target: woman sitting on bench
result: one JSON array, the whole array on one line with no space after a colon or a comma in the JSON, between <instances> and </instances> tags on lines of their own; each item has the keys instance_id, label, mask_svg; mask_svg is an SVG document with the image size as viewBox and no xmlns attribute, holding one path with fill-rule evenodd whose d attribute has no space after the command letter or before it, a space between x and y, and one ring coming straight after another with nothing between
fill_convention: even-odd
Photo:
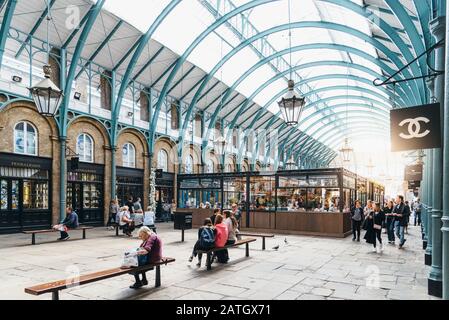
<instances>
[{"instance_id":1,"label":"woman sitting on bench","mask_svg":"<svg viewBox=\"0 0 449 320\"><path fill-rule=\"evenodd\" d=\"M159 237L150 229L144 226L139 229L138 234L139 238L143 241L138 252L138 267L154 263L160 261L162 258L162 243ZM135 279L135 283L129 288L133 289L137 289L148 284L146 276L146 272L142 272L142 279L139 278L139 274L134 275Z\"/></svg>"},{"instance_id":2,"label":"woman sitting on bench","mask_svg":"<svg viewBox=\"0 0 449 320\"><path fill-rule=\"evenodd\" d=\"M227 225L222 221L224 220L222 215L221 214L217 214L215 220L215 231L216 229L215 246L216 248L220 248L225 246L227 242L228 238L228 230ZM227 263L228 259L228 254L227 249L226 249L215 252L214 254L217 258L218 263Z\"/></svg>"},{"instance_id":3,"label":"woman sitting on bench","mask_svg":"<svg viewBox=\"0 0 449 320\"><path fill-rule=\"evenodd\" d=\"M125 234L129 237L131 236L133 231L134 231L134 222L131 218L128 206L121 207L121 211L119 217L119 223L120 229L122 229L124 234Z\"/></svg>"},{"instance_id":4,"label":"woman sitting on bench","mask_svg":"<svg viewBox=\"0 0 449 320\"><path fill-rule=\"evenodd\" d=\"M188 261L192 262L194 258L198 255L198 262L196 266L201 267L202 253L197 253L198 250L202 251L203 250L208 250L213 248L215 244L215 231L212 222L210 218L206 218L204 221L203 226L199 228L198 233L198 239L194 246L192 253Z\"/></svg>"}]
</instances>

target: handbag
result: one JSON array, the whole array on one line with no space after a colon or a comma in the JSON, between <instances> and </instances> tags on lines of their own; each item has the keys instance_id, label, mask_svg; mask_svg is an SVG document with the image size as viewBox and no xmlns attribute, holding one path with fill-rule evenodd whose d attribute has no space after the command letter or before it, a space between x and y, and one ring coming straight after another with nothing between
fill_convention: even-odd
<instances>
[{"instance_id":1,"label":"handbag","mask_svg":"<svg viewBox=\"0 0 449 320\"><path fill-rule=\"evenodd\" d=\"M375 224L373 225L374 229L379 230L383 229L382 228L382 226L377 224Z\"/></svg>"}]
</instances>

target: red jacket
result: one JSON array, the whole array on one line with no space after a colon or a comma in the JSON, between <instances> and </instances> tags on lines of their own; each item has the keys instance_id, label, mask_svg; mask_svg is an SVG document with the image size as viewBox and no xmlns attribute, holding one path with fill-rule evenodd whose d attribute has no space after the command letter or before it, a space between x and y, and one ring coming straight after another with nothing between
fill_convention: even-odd
<instances>
[{"instance_id":1,"label":"red jacket","mask_svg":"<svg viewBox=\"0 0 449 320\"><path fill-rule=\"evenodd\" d=\"M215 241L215 246L218 247L224 247L227 241L228 237L228 230L226 224L222 223L215 225L216 232Z\"/></svg>"}]
</instances>

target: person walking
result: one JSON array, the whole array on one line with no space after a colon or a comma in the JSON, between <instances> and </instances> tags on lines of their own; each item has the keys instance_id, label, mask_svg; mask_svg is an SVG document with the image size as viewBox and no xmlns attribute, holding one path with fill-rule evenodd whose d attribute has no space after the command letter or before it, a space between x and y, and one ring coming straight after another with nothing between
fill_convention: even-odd
<instances>
[{"instance_id":1,"label":"person walking","mask_svg":"<svg viewBox=\"0 0 449 320\"><path fill-rule=\"evenodd\" d=\"M107 228L111 230L114 230L114 226L113 225L117 223L116 219L118 212L119 214L120 209L119 207L116 199L112 199L114 200L111 200L109 210L109 218L107 224Z\"/></svg>"},{"instance_id":2,"label":"person walking","mask_svg":"<svg viewBox=\"0 0 449 320\"><path fill-rule=\"evenodd\" d=\"M406 210L410 213L406 216L405 233L406 234L408 234L408 227L410 220L411 210L411 206L409 205L409 201L405 201L405 205L408 209Z\"/></svg>"},{"instance_id":3,"label":"person walking","mask_svg":"<svg viewBox=\"0 0 449 320\"><path fill-rule=\"evenodd\" d=\"M414 226L418 225L419 227L421 224L421 217L422 205L419 198L418 197L413 205L414 217Z\"/></svg>"},{"instance_id":4,"label":"person walking","mask_svg":"<svg viewBox=\"0 0 449 320\"><path fill-rule=\"evenodd\" d=\"M364 218L364 215L360 200L356 200L355 202L355 206L352 208L351 213L352 230L353 236L352 241L356 241L360 242L360 232L362 222Z\"/></svg>"},{"instance_id":5,"label":"person walking","mask_svg":"<svg viewBox=\"0 0 449 320\"><path fill-rule=\"evenodd\" d=\"M381 210L380 203L375 203L373 207L373 211L368 214L367 219L368 219L367 226L367 231L364 237L367 243L373 244L373 252L377 252L379 253L383 250L382 237L381 239L382 231L382 223L385 218L383 211ZM377 241L379 242L379 246L377 249Z\"/></svg>"},{"instance_id":6,"label":"person walking","mask_svg":"<svg viewBox=\"0 0 449 320\"><path fill-rule=\"evenodd\" d=\"M395 206L393 211L393 215L395 219L394 224L395 232L396 236L400 239L399 248L400 249L402 249L406 241L404 233L405 231L405 227L407 223L407 216L411 213L408 211L410 208L404 204L404 198L401 194L396 197L396 206Z\"/></svg>"},{"instance_id":7,"label":"person walking","mask_svg":"<svg viewBox=\"0 0 449 320\"><path fill-rule=\"evenodd\" d=\"M391 244L395 244L394 225L395 218L394 218L393 214L394 204L392 200L389 200L383 210L386 218L386 226L388 238L388 243Z\"/></svg>"}]
</instances>

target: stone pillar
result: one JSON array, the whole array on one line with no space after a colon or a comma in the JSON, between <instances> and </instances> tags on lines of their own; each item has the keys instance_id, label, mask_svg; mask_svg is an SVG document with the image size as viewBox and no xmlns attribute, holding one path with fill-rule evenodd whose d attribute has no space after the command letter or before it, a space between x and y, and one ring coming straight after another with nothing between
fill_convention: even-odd
<instances>
[{"instance_id":1,"label":"stone pillar","mask_svg":"<svg viewBox=\"0 0 449 320\"><path fill-rule=\"evenodd\" d=\"M445 77L445 90L444 111L445 119L444 117L443 136L444 145L443 156L443 210L442 223L443 227L441 228L442 234L442 298L449 301L449 116L449 88L446 87L449 83L449 56L446 56L445 71L446 69ZM449 44L446 39L446 53L449 52ZM449 39L449 31L446 29L446 38ZM446 15L446 21L449 16L447 12ZM449 6L445 9L449 12Z\"/></svg>"},{"instance_id":2,"label":"stone pillar","mask_svg":"<svg viewBox=\"0 0 449 320\"><path fill-rule=\"evenodd\" d=\"M432 264L428 280L428 291L429 295L440 297L442 296L442 235L441 231L442 223L441 219L442 215L442 185L443 173L442 169L443 159L443 154L441 148L434 149L433 170L433 199L432 222ZM430 22L431 31L437 42L441 41L445 36L445 16L440 16ZM435 80L435 96L441 104L441 119L443 122L444 116L444 75L438 75ZM442 71L445 67L445 46L440 46L435 51L435 68Z\"/></svg>"}]
</instances>

